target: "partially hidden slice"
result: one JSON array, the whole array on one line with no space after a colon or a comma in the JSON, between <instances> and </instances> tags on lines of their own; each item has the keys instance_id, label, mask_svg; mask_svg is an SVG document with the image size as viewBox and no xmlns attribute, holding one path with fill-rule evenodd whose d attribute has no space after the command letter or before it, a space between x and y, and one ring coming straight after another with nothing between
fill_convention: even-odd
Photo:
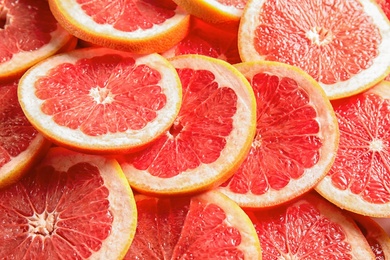
<instances>
[{"instance_id":1,"label":"partially hidden slice","mask_svg":"<svg viewBox=\"0 0 390 260\"><path fill-rule=\"evenodd\" d=\"M71 257L75 259L122 259L127 251L135 234L137 218L137 211L132 191L116 160L94 155L88 155L69 151L63 148L56 147L51 149L43 161L18 182L0 191L0 259L63 259Z\"/></svg>"},{"instance_id":2,"label":"partially hidden slice","mask_svg":"<svg viewBox=\"0 0 390 260\"><path fill-rule=\"evenodd\" d=\"M113 1L109 0L99 1L65 0L49 0L50 7L53 14L62 26L77 37L87 42L106 47L128 51L133 53L144 54L155 52L163 52L171 47L186 36L189 26L190 15L169 0L165 1Z\"/></svg>"},{"instance_id":3,"label":"partially hidden slice","mask_svg":"<svg viewBox=\"0 0 390 260\"><path fill-rule=\"evenodd\" d=\"M0 188L7 186L21 178L35 163L43 157L50 147L51 143L40 134L30 123L25 116L19 104L17 96L17 89L18 79L12 81L0 83Z\"/></svg>"},{"instance_id":4,"label":"partially hidden slice","mask_svg":"<svg viewBox=\"0 0 390 260\"><path fill-rule=\"evenodd\" d=\"M53 16L46 0L5 0L0 2L0 80L20 77L23 72L36 63L52 55L58 51L74 37L61 27Z\"/></svg>"},{"instance_id":5,"label":"partially hidden slice","mask_svg":"<svg viewBox=\"0 0 390 260\"><path fill-rule=\"evenodd\" d=\"M340 209L326 200L314 193L307 193L304 196L276 208L264 210L247 212L251 219L254 225L258 235L262 249L262 259L338 259L375 259L375 256L370 247L366 239L352 218Z\"/></svg>"},{"instance_id":6,"label":"partially hidden slice","mask_svg":"<svg viewBox=\"0 0 390 260\"><path fill-rule=\"evenodd\" d=\"M122 167L132 187L137 190L152 194L184 194L204 190L215 187L230 177L244 159L249 150L255 131L256 121L256 105L253 91L249 83L241 73L230 64L221 60L200 55L189 54L177 56L169 60L176 69L182 82L183 96L181 109L171 128L144 150L124 156L120 161Z\"/></svg>"},{"instance_id":7,"label":"partially hidden slice","mask_svg":"<svg viewBox=\"0 0 390 260\"><path fill-rule=\"evenodd\" d=\"M169 128L175 119L179 111L181 103L181 83L175 68L160 54L139 55L103 48L87 48L56 55L49 58L30 69L24 74L19 83L19 98L22 108L30 122L42 133L56 144L75 150L93 153L118 153L132 151L139 149L155 139Z\"/></svg>"},{"instance_id":8,"label":"partially hidden slice","mask_svg":"<svg viewBox=\"0 0 390 260\"><path fill-rule=\"evenodd\" d=\"M124 260L137 259L241 259L256 260L261 259L260 244L251 220L239 206L227 197L217 191L210 191L193 197L181 197L159 198L140 195L135 195L138 213L138 220L136 233L132 244Z\"/></svg>"},{"instance_id":9,"label":"partially hidden slice","mask_svg":"<svg viewBox=\"0 0 390 260\"><path fill-rule=\"evenodd\" d=\"M292 200L313 188L328 172L334 160L337 151L339 135L337 121L332 107L324 92L316 81L301 69L278 62L260 61L239 63L234 66L248 79L256 96L257 108L256 136L252 141L251 149L244 162L231 178L221 185L218 189L243 207L254 208L261 208L273 206Z\"/></svg>"},{"instance_id":10,"label":"partially hidden slice","mask_svg":"<svg viewBox=\"0 0 390 260\"><path fill-rule=\"evenodd\" d=\"M332 102L338 121L340 134L340 143L334 164L326 177L316 186L316 190L326 198L340 207L359 214L375 217L390 217L390 155L390 82L383 81L366 92L348 98Z\"/></svg>"},{"instance_id":11,"label":"partially hidden slice","mask_svg":"<svg viewBox=\"0 0 390 260\"><path fill-rule=\"evenodd\" d=\"M372 250L375 255L377 260L382 259L390 259L390 237L380 225L375 221L371 217L353 213L349 213L363 234L366 238Z\"/></svg>"},{"instance_id":12,"label":"partially hidden slice","mask_svg":"<svg viewBox=\"0 0 390 260\"><path fill-rule=\"evenodd\" d=\"M238 45L242 61L264 60L279 61L300 67L320 83L330 99L336 99L353 95L368 89L386 77L390 72L390 22L377 4L370 0L352 0L348 1L340 0L331 1L291 0L249 0L242 16L238 38Z\"/></svg>"}]
</instances>

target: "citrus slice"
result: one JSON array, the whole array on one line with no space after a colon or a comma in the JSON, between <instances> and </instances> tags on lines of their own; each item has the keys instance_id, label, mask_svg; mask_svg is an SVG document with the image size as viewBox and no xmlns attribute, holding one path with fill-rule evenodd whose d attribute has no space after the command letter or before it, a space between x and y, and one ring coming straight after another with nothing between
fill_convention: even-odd
<instances>
[{"instance_id":1,"label":"citrus slice","mask_svg":"<svg viewBox=\"0 0 390 260\"><path fill-rule=\"evenodd\" d=\"M142 192L152 194L166 194L170 195L197 192L215 187L230 177L244 159L249 150L255 131L255 98L250 85L243 75L227 62L202 55L190 54L173 57L170 61L176 69L182 82L183 92L183 99L180 111L171 128L145 149L136 153L130 154L121 158L120 163L132 187Z\"/></svg>"},{"instance_id":2,"label":"citrus slice","mask_svg":"<svg viewBox=\"0 0 390 260\"><path fill-rule=\"evenodd\" d=\"M307 193L302 197L280 206L273 209L262 210L247 213L251 218L257 232L262 249L262 259L376 259L367 241L351 217L329 202L316 194Z\"/></svg>"},{"instance_id":3,"label":"citrus slice","mask_svg":"<svg viewBox=\"0 0 390 260\"><path fill-rule=\"evenodd\" d=\"M334 160L338 145L338 130L337 121L332 107L324 92L317 82L301 69L283 63L266 61L240 63L234 66L250 81L257 100L257 118L256 135L252 142L251 150L240 167L231 178L220 186L219 190L238 203L241 207L260 208L274 206L293 199L313 188L328 172Z\"/></svg>"},{"instance_id":4,"label":"citrus slice","mask_svg":"<svg viewBox=\"0 0 390 260\"><path fill-rule=\"evenodd\" d=\"M182 0L172 0L180 6L190 14L209 23L215 24L219 26L237 27L239 23L244 8L246 4L247 0L198 0L194 1Z\"/></svg>"},{"instance_id":5,"label":"citrus slice","mask_svg":"<svg viewBox=\"0 0 390 260\"><path fill-rule=\"evenodd\" d=\"M163 56L167 58L171 58L175 56L187 54L199 54L227 61L232 64L237 63L241 61L238 51L237 40L237 30L229 30L225 28L218 28L192 16L192 21L189 34L185 38L170 49L162 53Z\"/></svg>"},{"instance_id":6,"label":"citrus slice","mask_svg":"<svg viewBox=\"0 0 390 260\"><path fill-rule=\"evenodd\" d=\"M19 83L19 101L29 121L50 140L59 145L76 150L97 153L112 153L125 152L140 148L155 139L171 126L179 111L181 102L181 84L176 70L165 58L158 54L152 54L140 56L125 52L102 48L77 49L71 52L53 56L31 68L24 74Z\"/></svg>"},{"instance_id":7,"label":"citrus slice","mask_svg":"<svg viewBox=\"0 0 390 260\"><path fill-rule=\"evenodd\" d=\"M270 0L249 0L242 16L239 30L238 43L241 58L243 61L266 60L279 61L300 67L318 81L330 99L335 99L350 96L368 89L383 79L390 73L390 52L388 48L390 44L390 23L377 4L370 0L354 0L346 2L342 0L338 0L330 2L325 1L293 0L284 0L280 1Z\"/></svg>"},{"instance_id":8,"label":"citrus slice","mask_svg":"<svg viewBox=\"0 0 390 260\"><path fill-rule=\"evenodd\" d=\"M41 163L18 182L0 191L0 259L63 259L67 258L82 259L121 259L126 253L134 236L136 228L137 216L135 201L131 190L116 160L96 155L89 155L73 152L59 147L51 149Z\"/></svg>"},{"instance_id":9,"label":"citrus slice","mask_svg":"<svg viewBox=\"0 0 390 260\"><path fill-rule=\"evenodd\" d=\"M193 197L181 197L159 198L140 195L135 196L139 216L136 233L132 244L124 259L220 259L261 259L260 244L251 220L239 206L221 193L214 191L210 191Z\"/></svg>"},{"instance_id":10,"label":"citrus slice","mask_svg":"<svg viewBox=\"0 0 390 260\"><path fill-rule=\"evenodd\" d=\"M18 102L17 93L17 86L18 80L12 80L14 81L0 83L0 188L7 186L21 178L35 163L43 157L51 145L49 141L44 138L29 122L25 116Z\"/></svg>"},{"instance_id":11,"label":"citrus slice","mask_svg":"<svg viewBox=\"0 0 390 260\"><path fill-rule=\"evenodd\" d=\"M67 31L60 27L50 11L48 4L46 0L2 0L0 4L0 81L9 78L17 78L27 69L39 61L54 54L64 46L72 37Z\"/></svg>"},{"instance_id":12,"label":"citrus slice","mask_svg":"<svg viewBox=\"0 0 390 260\"><path fill-rule=\"evenodd\" d=\"M351 213L353 219L358 226L361 231L366 238L376 258L374 259L390 259L390 238L383 228L375 221L370 217L357 214Z\"/></svg>"},{"instance_id":13,"label":"citrus slice","mask_svg":"<svg viewBox=\"0 0 390 260\"><path fill-rule=\"evenodd\" d=\"M175 4L169 1L143 1L139 0L123 1L109 1L111 0L99 1L65 0L49 0L50 7L54 15L61 25L74 35L83 40L101 46L118 49L134 53L145 54L155 52L162 52L168 49L185 37L188 31L190 16Z\"/></svg>"},{"instance_id":14,"label":"citrus slice","mask_svg":"<svg viewBox=\"0 0 390 260\"><path fill-rule=\"evenodd\" d=\"M344 99L332 103L338 120L340 135L340 143L334 164L326 177L316 186L316 190L323 196L335 204L350 211L364 215L376 217L390 217L390 155L390 82L384 81L363 93Z\"/></svg>"}]
</instances>

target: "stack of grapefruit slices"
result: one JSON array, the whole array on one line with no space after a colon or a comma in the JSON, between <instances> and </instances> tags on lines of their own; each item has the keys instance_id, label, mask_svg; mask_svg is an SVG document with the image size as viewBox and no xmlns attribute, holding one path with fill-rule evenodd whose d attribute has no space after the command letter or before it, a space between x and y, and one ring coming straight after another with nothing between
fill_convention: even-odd
<instances>
[{"instance_id":1,"label":"stack of grapefruit slices","mask_svg":"<svg viewBox=\"0 0 390 260\"><path fill-rule=\"evenodd\" d=\"M389 237L390 209L390 37L389 2L368 0L303 1L245 0L158 1L0 0L0 129L0 259L311 259L316 258L385 259L390 257Z\"/></svg>"}]
</instances>

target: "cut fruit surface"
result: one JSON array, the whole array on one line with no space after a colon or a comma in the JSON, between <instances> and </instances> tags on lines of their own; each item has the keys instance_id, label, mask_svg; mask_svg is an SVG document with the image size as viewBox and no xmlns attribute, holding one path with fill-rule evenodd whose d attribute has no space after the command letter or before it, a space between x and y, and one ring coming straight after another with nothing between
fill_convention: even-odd
<instances>
[{"instance_id":1,"label":"cut fruit surface","mask_svg":"<svg viewBox=\"0 0 390 260\"><path fill-rule=\"evenodd\" d=\"M335 99L349 96L364 91L379 82L390 73L390 22L376 3L370 0L361 0L345 1L339 0L329 3L325 1L311 1L285 0L281 1L269 0L249 0L241 20L238 38L238 45L242 61L265 60L279 61L300 67L318 81L330 99Z\"/></svg>"},{"instance_id":2,"label":"cut fruit surface","mask_svg":"<svg viewBox=\"0 0 390 260\"><path fill-rule=\"evenodd\" d=\"M127 51L134 53L144 54L156 52L162 52L168 49L185 37L188 31L190 16L171 1L143 1L139 0L125 1L112 1L108 0L102 1L62 0L50 0L49 2L52 12L61 25L74 35L85 41L102 46Z\"/></svg>"},{"instance_id":3,"label":"cut fruit surface","mask_svg":"<svg viewBox=\"0 0 390 260\"><path fill-rule=\"evenodd\" d=\"M377 260L382 259L390 259L390 238L387 233L383 230L381 226L370 217L352 213L350 215L358 226L361 231L366 238Z\"/></svg>"},{"instance_id":4,"label":"cut fruit surface","mask_svg":"<svg viewBox=\"0 0 390 260\"><path fill-rule=\"evenodd\" d=\"M241 259L256 260L261 259L260 245L254 228L249 218L237 204L222 194L215 191L211 191L192 197L155 198L142 195L136 195L137 210L139 215L136 233L132 244L124 260L137 259Z\"/></svg>"},{"instance_id":5,"label":"cut fruit surface","mask_svg":"<svg viewBox=\"0 0 390 260\"><path fill-rule=\"evenodd\" d=\"M171 59L170 61L176 69L182 82L183 92L183 99L181 108L177 118L169 130L145 149L124 157L119 161L132 187L140 191L155 194L180 194L205 190L216 186L230 177L244 159L249 150L255 131L256 107L253 91L249 83L240 72L227 62L200 55L181 55Z\"/></svg>"},{"instance_id":6,"label":"cut fruit surface","mask_svg":"<svg viewBox=\"0 0 390 260\"><path fill-rule=\"evenodd\" d=\"M38 130L55 143L76 150L97 153L108 153L125 152L140 148L155 139L171 126L179 111L181 103L181 83L175 68L163 57L158 54L152 54L140 56L124 52L101 48L81 49L66 53L53 56L38 64L26 72L19 83L19 100L28 119Z\"/></svg>"},{"instance_id":7,"label":"cut fruit surface","mask_svg":"<svg viewBox=\"0 0 390 260\"><path fill-rule=\"evenodd\" d=\"M383 81L364 93L348 98L332 102L338 120L340 132L340 143L334 164L326 177L322 179L316 188L319 193L332 202L337 205L348 210L364 215L376 217L390 217L390 172L390 82Z\"/></svg>"},{"instance_id":8,"label":"cut fruit surface","mask_svg":"<svg viewBox=\"0 0 390 260\"><path fill-rule=\"evenodd\" d=\"M241 207L260 208L274 206L293 199L310 190L327 174L333 162L337 151L339 134L336 118L332 107L324 92L316 81L301 69L278 62L260 61L236 64L235 66L249 81L255 93L257 104L257 117L256 134L252 142L251 149L245 160L232 177L218 188L222 192L238 203Z\"/></svg>"},{"instance_id":9,"label":"cut fruit surface","mask_svg":"<svg viewBox=\"0 0 390 260\"><path fill-rule=\"evenodd\" d=\"M75 259L119 259L123 258L130 245L136 230L137 215L135 201L129 185L118 163L114 160L95 155L89 155L72 152L63 148L56 147L51 149L41 163L26 175L18 182L0 191L0 259L63 259L71 256Z\"/></svg>"},{"instance_id":10,"label":"cut fruit surface","mask_svg":"<svg viewBox=\"0 0 390 260\"><path fill-rule=\"evenodd\" d=\"M2 0L0 4L0 79L19 77L23 72L36 63L52 55L62 48L73 36L63 29L57 22L50 11L48 4L46 0Z\"/></svg>"},{"instance_id":11,"label":"cut fruit surface","mask_svg":"<svg viewBox=\"0 0 390 260\"><path fill-rule=\"evenodd\" d=\"M1 82L0 85L0 189L16 181L24 175L39 159L45 155L51 144L48 140L43 137L30 123L25 116L19 104L17 96L17 88L18 80L15 80L7 82Z\"/></svg>"},{"instance_id":12,"label":"cut fruit surface","mask_svg":"<svg viewBox=\"0 0 390 260\"><path fill-rule=\"evenodd\" d=\"M262 259L267 260L276 259L376 259L366 239L360 231L358 227L350 216L318 195L313 193L308 193L302 197L276 208L252 212L247 212L253 222L258 235L262 249Z\"/></svg>"}]
</instances>

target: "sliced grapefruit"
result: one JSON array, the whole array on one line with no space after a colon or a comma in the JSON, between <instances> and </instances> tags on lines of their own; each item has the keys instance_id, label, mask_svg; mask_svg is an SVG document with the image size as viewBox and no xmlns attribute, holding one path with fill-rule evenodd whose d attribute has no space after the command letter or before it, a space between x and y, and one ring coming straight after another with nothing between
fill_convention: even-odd
<instances>
[{"instance_id":1,"label":"sliced grapefruit","mask_svg":"<svg viewBox=\"0 0 390 260\"><path fill-rule=\"evenodd\" d=\"M7 78L15 78L19 76L26 70L34 64L54 54L74 37L57 24L57 22L50 11L48 4L46 0L2 0L0 4L0 80Z\"/></svg>"},{"instance_id":2,"label":"sliced grapefruit","mask_svg":"<svg viewBox=\"0 0 390 260\"><path fill-rule=\"evenodd\" d=\"M377 85L363 93L344 99L332 103L338 119L340 134L340 143L334 164L326 177L322 179L316 188L319 193L332 202L341 207L359 214L377 217L390 217L390 155L390 82L383 81Z\"/></svg>"},{"instance_id":3,"label":"sliced grapefruit","mask_svg":"<svg viewBox=\"0 0 390 260\"><path fill-rule=\"evenodd\" d=\"M200 191L215 187L230 177L242 162L249 150L255 131L255 114L256 109L255 98L251 86L241 73L230 64L221 60L201 55L190 54L173 57L170 61L177 70L182 83L183 91L183 99L181 109L171 128L163 135L142 151L125 156L119 161L130 183L134 189L147 193L173 195Z\"/></svg>"},{"instance_id":4,"label":"sliced grapefruit","mask_svg":"<svg viewBox=\"0 0 390 260\"><path fill-rule=\"evenodd\" d=\"M193 197L181 197L159 198L142 195L136 195L137 210L139 215L136 233L132 244L124 259L128 260L133 259L249 259L257 260L261 258L260 244L251 220L239 206L221 193L214 191L210 191Z\"/></svg>"},{"instance_id":5,"label":"sliced grapefruit","mask_svg":"<svg viewBox=\"0 0 390 260\"><path fill-rule=\"evenodd\" d=\"M219 190L238 203L241 207L260 208L274 206L293 199L313 188L328 172L334 160L338 145L338 130L337 121L332 107L323 90L315 80L302 70L296 67L278 62L260 61L256 62L245 62L234 66L250 81L257 100L257 118L256 135L252 142L251 150L243 163L231 178L220 186Z\"/></svg>"},{"instance_id":6,"label":"sliced grapefruit","mask_svg":"<svg viewBox=\"0 0 390 260\"><path fill-rule=\"evenodd\" d=\"M256 229L262 248L262 259L376 259L367 241L351 217L340 209L327 201L316 194L308 193L302 197L276 208L252 212L248 212Z\"/></svg>"},{"instance_id":7,"label":"sliced grapefruit","mask_svg":"<svg viewBox=\"0 0 390 260\"><path fill-rule=\"evenodd\" d=\"M385 78L390 72L390 22L376 3L370 0L354 0L345 2L344 0L329 1L273 0L249 0L243 14L240 25L238 40L240 54L242 61L265 60L279 61L300 67L307 72L320 83L329 98L334 99L345 97L364 91Z\"/></svg>"},{"instance_id":8,"label":"sliced grapefruit","mask_svg":"<svg viewBox=\"0 0 390 260\"><path fill-rule=\"evenodd\" d=\"M138 149L155 139L169 128L175 119L179 111L181 103L181 83L175 68L163 57L159 54L139 55L103 48L76 49L75 51L53 56L31 68L24 74L19 83L19 101L29 121L44 135L58 145L81 151L96 153L110 153L127 152L131 150Z\"/></svg>"},{"instance_id":9,"label":"sliced grapefruit","mask_svg":"<svg viewBox=\"0 0 390 260\"><path fill-rule=\"evenodd\" d=\"M131 189L118 164L114 159L108 159L101 156L76 153L62 148L57 147L51 149L43 161L18 182L0 191L0 259L63 259L67 258L80 259L122 259L127 251L135 234L137 217L136 205Z\"/></svg>"},{"instance_id":10,"label":"sliced grapefruit","mask_svg":"<svg viewBox=\"0 0 390 260\"><path fill-rule=\"evenodd\" d=\"M0 188L7 186L21 178L35 163L42 158L50 147L51 143L40 134L30 123L25 116L18 102L17 93L17 88L18 80L14 80L7 82L1 82L0 85Z\"/></svg>"},{"instance_id":11,"label":"sliced grapefruit","mask_svg":"<svg viewBox=\"0 0 390 260\"><path fill-rule=\"evenodd\" d=\"M381 226L370 217L358 214L350 213L353 219L366 238L377 260L382 259L390 259L390 237Z\"/></svg>"},{"instance_id":12,"label":"sliced grapefruit","mask_svg":"<svg viewBox=\"0 0 390 260\"><path fill-rule=\"evenodd\" d=\"M227 61L232 64L237 63L241 61L238 51L237 40L237 30L229 30L225 28L220 28L196 18L192 16L192 21L189 34L185 38L170 49L162 53L163 56L167 58L171 58L175 56L186 54L200 54Z\"/></svg>"},{"instance_id":13,"label":"sliced grapefruit","mask_svg":"<svg viewBox=\"0 0 390 260\"><path fill-rule=\"evenodd\" d=\"M190 16L184 11L171 1L143 1L139 0L125 1L113 1L109 0L101 1L63 0L49 0L50 7L54 15L61 25L74 35L83 40L101 46L123 50L135 53L143 54L155 52L162 52L168 49L185 37L188 31Z\"/></svg>"}]
</instances>

